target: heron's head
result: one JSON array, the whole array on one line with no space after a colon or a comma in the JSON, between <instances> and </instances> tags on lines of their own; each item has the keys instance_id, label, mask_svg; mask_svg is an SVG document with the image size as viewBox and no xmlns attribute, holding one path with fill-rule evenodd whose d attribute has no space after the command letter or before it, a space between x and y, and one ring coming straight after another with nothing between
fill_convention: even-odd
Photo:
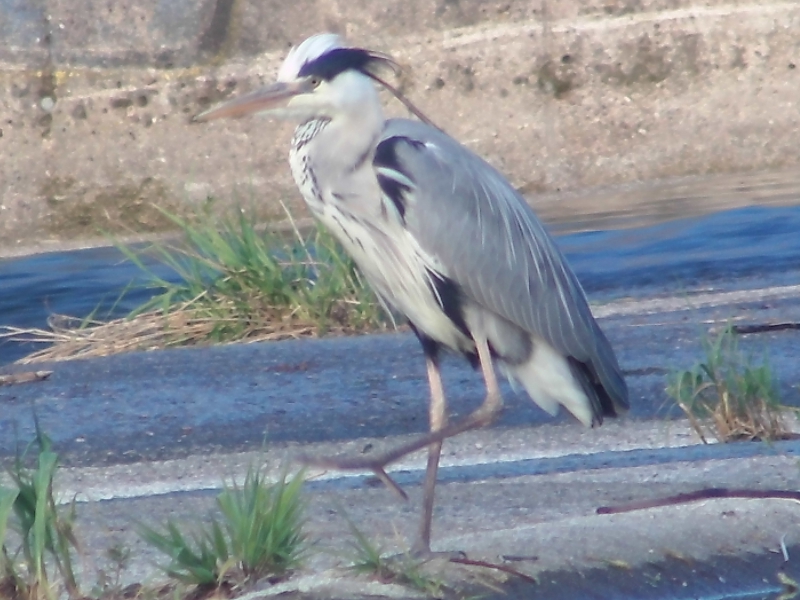
<instances>
[{"instance_id":1,"label":"heron's head","mask_svg":"<svg viewBox=\"0 0 800 600\"><path fill-rule=\"evenodd\" d=\"M396 71L397 65L390 57L377 52L347 46L342 38L334 34L326 33L313 36L291 49L280 68L276 82L272 84L217 106L198 115L195 120L205 121L225 117L237 117L256 112L269 114L278 118L304 120L315 117L326 117L333 118L344 112L355 112L379 101L372 80L380 81L376 73L386 66Z\"/></svg>"}]
</instances>

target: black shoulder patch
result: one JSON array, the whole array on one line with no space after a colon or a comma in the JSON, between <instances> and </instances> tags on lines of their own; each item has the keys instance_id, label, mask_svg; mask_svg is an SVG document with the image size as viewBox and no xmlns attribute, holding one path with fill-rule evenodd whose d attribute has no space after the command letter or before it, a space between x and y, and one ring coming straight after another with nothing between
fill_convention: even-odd
<instances>
[{"instance_id":1,"label":"black shoulder patch","mask_svg":"<svg viewBox=\"0 0 800 600\"><path fill-rule=\"evenodd\" d=\"M374 162L377 166L386 167L398 170L397 145L407 138L396 136L384 139L378 144L375 151Z\"/></svg>"},{"instance_id":2,"label":"black shoulder patch","mask_svg":"<svg viewBox=\"0 0 800 600\"><path fill-rule=\"evenodd\" d=\"M400 182L385 175L378 173L377 176L379 185L388 198L391 200L404 223L405 215L405 199L403 195L409 188Z\"/></svg>"},{"instance_id":3,"label":"black shoulder patch","mask_svg":"<svg viewBox=\"0 0 800 600\"><path fill-rule=\"evenodd\" d=\"M434 292L444 313L457 328L468 337L472 337L464 318L463 309L463 294L458 284L451 279L433 270L427 270L430 276L430 280L435 288Z\"/></svg>"},{"instance_id":4,"label":"black shoulder patch","mask_svg":"<svg viewBox=\"0 0 800 600\"><path fill-rule=\"evenodd\" d=\"M408 137L398 136L394 136L385 139L380 142L376 148L374 161L377 166L390 168L402 172L397 154L397 149L400 144L405 144L417 148L425 147L423 143Z\"/></svg>"},{"instance_id":5,"label":"black shoulder patch","mask_svg":"<svg viewBox=\"0 0 800 600\"><path fill-rule=\"evenodd\" d=\"M376 58L366 50L355 48L336 48L315 59L304 64L297 75L302 77L317 76L327 81L334 79L337 75L349 70L354 70L366 73L366 66Z\"/></svg>"},{"instance_id":6,"label":"black shoulder patch","mask_svg":"<svg viewBox=\"0 0 800 600\"><path fill-rule=\"evenodd\" d=\"M397 153L398 146L403 143L415 146L419 142L403 137L395 136L381 141L377 146L373 162L375 166L395 171L410 179L401 167ZM401 217L405 217L405 201L404 193L410 191L409 187L402 182L379 172L377 175L379 184L382 190L393 203Z\"/></svg>"},{"instance_id":7,"label":"black shoulder patch","mask_svg":"<svg viewBox=\"0 0 800 600\"><path fill-rule=\"evenodd\" d=\"M434 291L437 296L445 316L450 319L457 328L468 337L472 337L466 324L463 314L463 302L462 293L458 285L452 280L434 271L428 270ZM418 338L426 355L438 363L438 353L443 346L419 330L416 325L410 322L410 326ZM480 363L477 351L461 352L475 370L479 367Z\"/></svg>"},{"instance_id":8,"label":"black shoulder patch","mask_svg":"<svg viewBox=\"0 0 800 600\"><path fill-rule=\"evenodd\" d=\"M461 332L470 337L471 337L464 318L462 308L462 296L461 291L456 283L448 277L434 271L429 270L430 278L433 285L441 307L445 314Z\"/></svg>"}]
</instances>

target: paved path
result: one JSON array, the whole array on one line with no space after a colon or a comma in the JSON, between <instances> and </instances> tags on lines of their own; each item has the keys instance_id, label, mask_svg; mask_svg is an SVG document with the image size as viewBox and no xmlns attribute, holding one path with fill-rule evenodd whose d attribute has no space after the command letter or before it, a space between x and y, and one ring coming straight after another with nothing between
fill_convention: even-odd
<instances>
[{"instance_id":1,"label":"paved path","mask_svg":"<svg viewBox=\"0 0 800 600\"><path fill-rule=\"evenodd\" d=\"M699 340L704 332L733 318L739 323L800 321L799 288L786 285L751 291L729 290L615 302L595 307L627 373L633 408L629 417L589 431L565 418L550 419L523 397L506 388L508 408L495 428L464 435L447 443L435 517L434 547L466 550L470 557L499 562L541 578L534 590L522 580L496 581L514 598L674 598L778 590L778 568L796 569L800 538L800 505L776 500L715 500L608 516L595 515L596 507L714 487L799 489L798 441L702 446L670 406L663 387L668 370L689 365L700 356ZM15 430L23 441L32 436L31 403L66 462L57 487L66 499L78 493L81 535L102 565L101 549L118 542L133 547L135 559L125 576L133 581L153 574L152 555L135 537L134 524L141 519L156 524L168 516L191 521L210 510L221 480L240 476L253 461L264 461L275 470L298 449L308 452L369 452L425 429L426 389L421 355L411 335L395 335L151 352L53 365L48 381L0 388L0 456L12 453ZM308 486L310 530L323 552L315 552L303 572L274 592L300 589L314 598L406 597L410 592L349 575L340 567L350 536L345 515L387 548L402 549L415 524L424 457L416 455L395 466L398 479L412 495L410 503L401 503L367 476L316 472ZM785 330L743 337L741 347L759 357L766 351L786 401L798 404L797 373L800 331ZM446 363L446 385L455 414L464 414L481 401L480 378L456 360ZM441 567L445 580L463 581L496 576ZM782 542L787 546L791 560L783 566Z\"/></svg>"}]
</instances>

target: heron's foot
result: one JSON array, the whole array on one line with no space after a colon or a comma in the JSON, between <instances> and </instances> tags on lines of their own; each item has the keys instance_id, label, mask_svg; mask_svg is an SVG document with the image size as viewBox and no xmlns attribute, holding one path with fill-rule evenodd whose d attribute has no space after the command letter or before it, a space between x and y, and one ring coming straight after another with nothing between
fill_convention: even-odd
<instances>
[{"instance_id":1,"label":"heron's foot","mask_svg":"<svg viewBox=\"0 0 800 600\"><path fill-rule=\"evenodd\" d=\"M385 468L392 463L407 455L466 431L483 427L492 423L502 410L502 404L485 404L462 420L408 442L388 451L371 456L347 457L329 457L301 455L295 458L301 464L320 468L347 471L371 471L385 484L402 498L407 501L408 495L400 487L386 472Z\"/></svg>"},{"instance_id":2,"label":"heron's foot","mask_svg":"<svg viewBox=\"0 0 800 600\"><path fill-rule=\"evenodd\" d=\"M412 558L422 563L434 560L452 561L457 560L463 560L467 558L466 552L460 551L432 551L429 545L418 539L408 554Z\"/></svg>"},{"instance_id":3,"label":"heron's foot","mask_svg":"<svg viewBox=\"0 0 800 600\"><path fill-rule=\"evenodd\" d=\"M407 571L410 567L416 569L432 563L442 564L452 562L457 562L467 560L466 553L458 551L431 551L430 549L420 550L412 549L408 551L381 557L389 572L400 574Z\"/></svg>"},{"instance_id":4,"label":"heron's foot","mask_svg":"<svg viewBox=\"0 0 800 600\"><path fill-rule=\"evenodd\" d=\"M381 479L385 476L385 467L405 456L468 430L484 427L492 423L502 410L502 405L496 408L483 406L478 409L461 421L449 425L443 428L421 436L397 447L371 456L347 457L313 457L303 456L298 459L306 465L342 470L371 470Z\"/></svg>"}]
</instances>

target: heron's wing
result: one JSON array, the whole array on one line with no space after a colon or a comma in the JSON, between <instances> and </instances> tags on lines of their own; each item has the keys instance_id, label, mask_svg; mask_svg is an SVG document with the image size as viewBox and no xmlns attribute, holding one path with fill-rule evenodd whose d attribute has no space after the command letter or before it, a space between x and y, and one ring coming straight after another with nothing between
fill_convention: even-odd
<instances>
[{"instance_id":1,"label":"heron's wing","mask_svg":"<svg viewBox=\"0 0 800 600\"><path fill-rule=\"evenodd\" d=\"M422 123L403 119L389 120L376 152L375 165L384 191L398 207L408 230L439 266L442 275L455 282L469 298L520 327L542 338L559 352L587 365L618 409L627 409L627 389L612 349L593 317L580 284L534 212L503 176L486 162L445 134Z\"/></svg>"}]
</instances>

